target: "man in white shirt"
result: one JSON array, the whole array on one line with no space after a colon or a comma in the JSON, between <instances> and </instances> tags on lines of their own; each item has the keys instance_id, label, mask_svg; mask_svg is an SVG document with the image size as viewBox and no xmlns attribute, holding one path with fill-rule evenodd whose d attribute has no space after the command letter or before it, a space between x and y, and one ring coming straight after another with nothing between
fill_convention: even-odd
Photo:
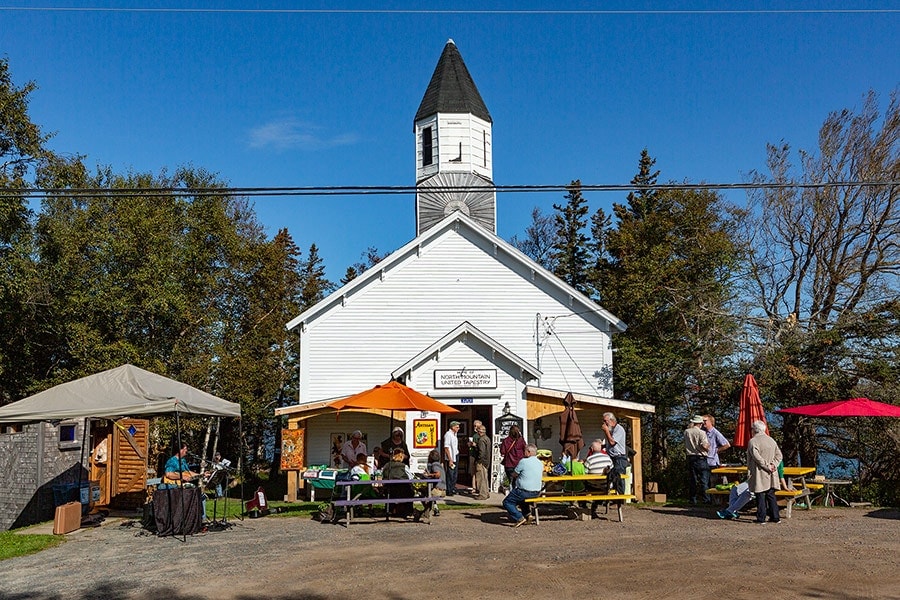
<instances>
[{"instance_id":1,"label":"man in white shirt","mask_svg":"<svg viewBox=\"0 0 900 600\"><path fill-rule=\"evenodd\" d=\"M446 465L446 496L453 496L456 492L456 486L458 474L458 458L459 454L458 441L458 432L460 428L460 421L451 421L448 429L443 438L443 443L444 457Z\"/></svg>"}]
</instances>

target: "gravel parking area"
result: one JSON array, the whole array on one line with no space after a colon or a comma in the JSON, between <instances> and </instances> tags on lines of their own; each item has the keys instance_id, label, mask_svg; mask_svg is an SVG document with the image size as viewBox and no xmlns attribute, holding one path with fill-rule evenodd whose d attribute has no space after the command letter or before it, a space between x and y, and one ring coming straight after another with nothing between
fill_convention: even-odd
<instances>
[{"instance_id":1,"label":"gravel parking area","mask_svg":"<svg viewBox=\"0 0 900 600\"><path fill-rule=\"evenodd\" d=\"M307 518L274 516L237 522L233 529L180 539L141 535L141 530L110 520L100 527L71 534L65 544L38 554L0 562L0 600L103 599L292 599L375 598L419 600L457 596L467 598L729 598L791 597L802 598L900 598L900 512L890 509L831 509L795 510L792 519L760 527L747 518L734 522L719 521L712 509L650 506L626 506L624 524L614 518L582 522L542 511L542 524L511 528L500 507L447 509L430 524L361 519L349 527L319 523Z\"/></svg>"}]
</instances>

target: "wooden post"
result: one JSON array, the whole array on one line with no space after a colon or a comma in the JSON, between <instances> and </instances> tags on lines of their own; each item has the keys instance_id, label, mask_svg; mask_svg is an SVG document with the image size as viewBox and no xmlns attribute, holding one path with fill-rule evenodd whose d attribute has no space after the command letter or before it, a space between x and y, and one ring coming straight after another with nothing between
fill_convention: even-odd
<instances>
[{"instance_id":1,"label":"wooden post","mask_svg":"<svg viewBox=\"0 0 900 600\"><path fill-rule=\"evenodd\" d=\"M628 416L632 438L631 442L634 449L637 453L631 460L632 472L633 493L638 501L643 501L642 453L641 428L641 421L639 417Z\"/></svg>"}]
</instances>

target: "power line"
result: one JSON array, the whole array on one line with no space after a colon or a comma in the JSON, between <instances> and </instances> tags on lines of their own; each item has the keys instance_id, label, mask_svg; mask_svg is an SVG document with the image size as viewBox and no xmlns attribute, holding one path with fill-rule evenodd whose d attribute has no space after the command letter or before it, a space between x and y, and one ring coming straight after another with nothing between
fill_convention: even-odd
<instances>
[{"instance_id":1,"label":"power line","mask_svg":"<svg viewBox=\"0 0 900 600\"><path fill-rule=\"evenodd\" d=\"M588 9L576 10L554 9L350 9L332 8L320 9L298 8L195 8L173 7L102 7L94 6L72 7L51 6L41 7L13 6L0 6L0 11L45 12L150 13L189 13L238 14L311 14L335 15L347 14L370 15L377 14L390 15L531 15L584 16L594 15L627 16L683 15L687 16L720 15L759 15L850 14L891 14L900 12L900 9L875 8L801 9L656 9L642 10Z\"/></svg>"},{"instance_id":2,"label":"power line","mask_svg":"<svg viewBox=\"0 0 900 600\"><path fill-rule=\"evenodd\" d=\"M446 186L432 186L419 188L415 186L304 186L278 187L211 187L101 188L75 188L55 189L29 188L0 190L0 197L22 197L32 199L42 199L54 197L91 197L176 196L180 197L223 196L267 197L276 196L354 196L377 195L403 195L419 193L481 193L490 192L504 194L567 192L573 187L569 184L541 185ZM783 182L703 183L676 183L647 185L623 184L582 184L578 187L582 192L681 191L808 189L828 189L848 187L871 188L893 187L900 185L900 180L881 181Z\"/></svg>"}]
</instances>

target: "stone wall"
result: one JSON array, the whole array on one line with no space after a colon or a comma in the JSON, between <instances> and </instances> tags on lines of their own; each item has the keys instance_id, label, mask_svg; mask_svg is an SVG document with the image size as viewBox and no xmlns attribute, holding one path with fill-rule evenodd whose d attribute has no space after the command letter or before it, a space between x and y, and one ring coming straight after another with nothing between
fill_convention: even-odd
<instances>
[{"instance_id":1,"label":"stone wall","mask_svg":"<svg viewBox=\"0 0 900 600\"><path fill-rule=\"evenodd\" d=\"M15 528L53 519L55 506L54 487L69 484L77 484L80 478L87 480L87 471L81 467L84 420L76 421L66 421L56 424L44 423L26 424L20 432L0 433L0 530ZM59 438L61 429L67 425L75 425L74 441L61 442ZM85 448L83 465L88 465L88 452ZM57 487L57 497L63 491Z\"/></svg>"}]
</instances>

